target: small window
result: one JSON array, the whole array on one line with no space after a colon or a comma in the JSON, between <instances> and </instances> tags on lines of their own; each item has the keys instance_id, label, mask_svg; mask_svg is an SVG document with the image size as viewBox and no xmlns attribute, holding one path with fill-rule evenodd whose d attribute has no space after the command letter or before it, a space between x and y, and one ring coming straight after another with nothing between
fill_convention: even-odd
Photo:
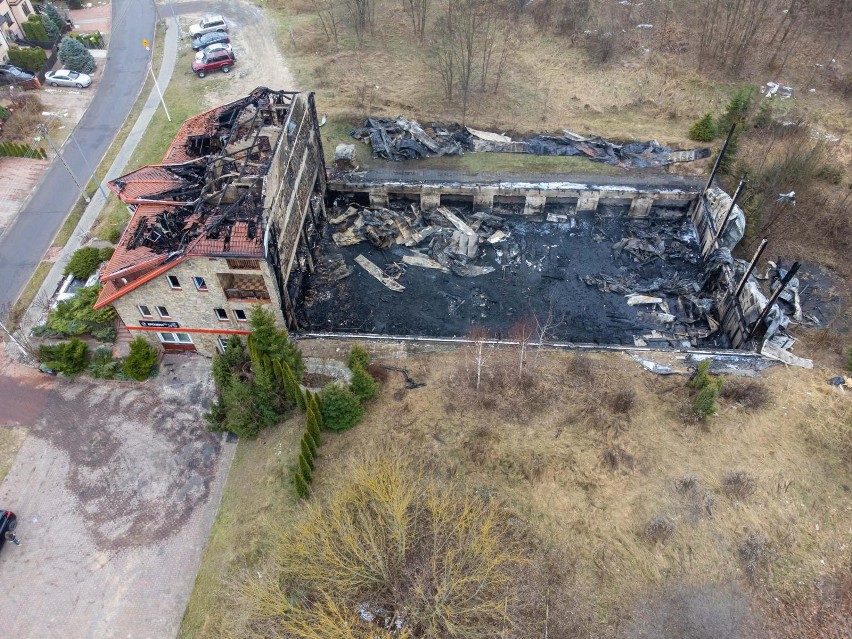
<instances>
[{"instance_id":1,"label":"small window","mask_svg":"<svg viewBox=\"0 0 852 639\"><path fill-rule=\"evenodd\" d=\"M195 276L193 279L195 286L198 291L207 291L208 289L204 278Z\"/></svg>"},{"instance_id":2,"label":"small window","mask_svg":"<svg viewBox=\"0 0 852 639\"><path fill-rule=\"evenodd\" d=\"M152 314L149 307L144 305L139 305L138 308L139 312L142 317L152 317Z\"/></svg>"},{"instance_id":3,"label":"small window","mask_svg":"<svg viewBox=\"0 0 852 639\"><path fill-rule=\"evenodd\" d=\"M227 311L223 308L215 308L214 311L218 320L221 321L228 321L228 316Z\"/></svg>"},{"instance_id":4,"label":"small window","mask_svg":"<svg viewBox=\"0 0 852 639\"><path fill-rule=\"evenodd\" d=\"M161 318L165 318L170 317L169 313L166 307L162 306L157 306L156 309L158 314Z\"/></svg>"},{"instance_id":5,"label":"small window","mask_svg":"<svg viewBox=\"0 0 852 639\"><path fill-rule=\"evenodd\" d=\"M224 354L228 344L229 338L223 337L218 337L218 343L219 347Z\"/></svg>"},{"instance_id":6,"label":"small window","mask_svg":"<svg viewBox=\"0 0 852 639\"><path fill-rule=\"evenodd\" d=\"M158 334L161 342L166 343L180 343L193 344L192 340L189 334L183 333L160 332Z\"/></svg>"},{"instance_id":7,"label":"small window","mask_svg":"<svg viewBox=\"0 0 852 639\"><path fill-rule=\"evenodd\" d=\"M236 309L233 311L235 317L237 321L243 322L247 321L247 317L245 311L241 309Z\"/></svg>"},{"instance_id":8,"label":"small window","mask_svg":"<svg viewBox=\"0 0 852 639\"><path fill-rule=\"evenodd\" d=\"M170 275L167 278L170 288L175 289L179 289L181 288L179 280L177 277L178 276Z\"/></svg>"},{"instance_id":9,"label":"small window","mask_svg":"<svg viewBox=\"0 0 852 639\"><path fill-rule=\"evenodd\" d=\"M30 15L32 11L30 7L29 8L29 3L25 2L22 7L25 16L29 16Z\"/></svg>"}]
</instances>

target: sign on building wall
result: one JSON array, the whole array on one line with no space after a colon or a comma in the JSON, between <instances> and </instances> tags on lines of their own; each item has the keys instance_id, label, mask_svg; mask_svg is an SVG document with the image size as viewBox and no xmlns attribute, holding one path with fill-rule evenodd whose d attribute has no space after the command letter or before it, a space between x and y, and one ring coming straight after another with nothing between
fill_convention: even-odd
<instances>
[{"instance_id":1,"label":"sign on building wall","mask_svg":"<svg viewBox=\"0 0 852 639\"><path fill-rule=\"evenodd\" d=\"M168 328L175 329L180 327L179 323L175 322L161 321L140 321L139 323L141 327L162 328Z\"/></svg>"}]
</instances>

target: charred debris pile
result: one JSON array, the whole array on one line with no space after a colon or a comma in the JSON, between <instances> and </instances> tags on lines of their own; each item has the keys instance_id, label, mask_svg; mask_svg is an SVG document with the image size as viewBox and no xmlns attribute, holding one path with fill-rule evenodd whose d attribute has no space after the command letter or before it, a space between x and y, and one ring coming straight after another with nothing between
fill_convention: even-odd
<instances>
[{"instance_id":1,"label":"charred debris pile","mask_svg":"<svg viewBox=\"0 0 852 639\"><path fill-rule=\"evenodd\" d=\"M681 210L667 219L632 219L619 215L586 214L568 217L566 222L551 223L538 217L504 216L444 206L425 211L415 204L394 203L391 207L367 207L340 201L330 213L331 239L338 249L353 248L335 253L324 267L324 279L331 283L346 279L359 267L399 296L396 306L407 297L406 287L414 285L419 296L423 280L418 269L431 269L446 274L437 281L474 278L467 288L488 292L493 297L507 296L503 301L489 300L503 308L510 305L556 309L568 323L572 306L600 305L593 314L608 326L617 326L635 345L686 346L704 344L726 346L714 306L714 264L703 265L693 225ZM523 281L527 304L507 301L518 294L518 286L500 289L500 280L508 282L519 274ZM367 243L371 248L357 251L359 243Z\"/></svg>"},{"instance_id":2,"label":"charred debris pile","mask_svg":"<svg viewBox=\"0 0 852 639\"><path fill-rule=\"evenodd\" d=\"M482 131L456 124L445 125L433 124L425 129L417 121L400 118L367 118L363 126L352 131L352 136L369 144L375 157L393 161L400 161L448 155L460 155L466 152L485 152L518 153L553 156L580 156L592 160L626 168L658 167L677 162L691 161L709 157L710 149L677 150L661 145L656 141L619 143L599 136L582 136L566 129L559 135L542 134L514 139L504 134Z\"/></svg>"}]
</instances>

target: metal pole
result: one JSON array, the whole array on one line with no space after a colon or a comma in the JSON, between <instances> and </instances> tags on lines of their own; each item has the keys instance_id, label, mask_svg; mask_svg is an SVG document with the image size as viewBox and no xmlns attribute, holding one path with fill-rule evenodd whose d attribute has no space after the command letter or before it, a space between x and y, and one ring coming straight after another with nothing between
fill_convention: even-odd
<instances>
[{"instance_id":1,"label":"metal pole","mask_svg":"<svg viewBox=\"0 0 852 639\"><path fill-rule=\"evenodd\" d=\"M757 264L762 254L768 243L768 238L764 237L746 271L737 286L735 292L735 298L739 297L747 281Z\"/></svg>"},{"instance_id":2,"label":"metal pole","mask_svg":"<svg viewBox=\"0 0 852 639\"><path fill-rule=\"evenodd\" d=\"M68 136L72 139L91 174L93 179L97 182L98 187L106 202L108 199L108 194L105 190L101 181L97 176L94 170L91 166L84 154L83 151L75 137L73 132Z\"/></svg>"},{"instance_id":3,"label":"metal pole","mask_svg":"<svg viewBox=\"0 0 852 639\"><path fill-rule=\"evenodd\" d=\"M746 182L745 176L740 181L731 202L730 206L722 220L721 224L717 229L714 239L714 243L717 242L729 220L733 212L740 195Z\"/></svg>"},{"instance_id":4,"label":"metal pole","mask_svg":"<svg viewBox=\"0 0 852 639\"><path fill-rule=\"evenodd\" d=\"M800 267L800 262L795 262L782 280L779 286L772 295L757 320L749 334L748 339L752 338L770 310L790 281L796 274Z\"/></svg>"},{"instance_id":5,"label":"metal pole","mask_svg":"<svg viewBox=\"0 0 852 639\"><path fill-rule=\"evenodd\" d=\"M89 203L91 200L77 180L68 164L65 161L61 154L48 135L47 127L43 124L37 125L37 129L46 139L58 158L66 169L74 182L80 191L86 203Z\"/></svg>"},{"instance_id":6,"label":"metal pole","mask_svg":"<svg viewBox=\"0 0 852 639\"><path fill-rule=\"evenodd\" d=\"M726 151L727 147L736 127L736 123L733 123L730 128L728 134L716 160L710 176L702 194L710 187L715 177L722 159Z\"/></svg>"},{"instance_id":7,"label":"metal pole","mask_svg":"<svg viewBox=\"0 0 852 639\"><path fill-rule=\"evenodd\" d=\"M172 121L158 83L153 71L152 65L149 62L149 71L153 80L159 96L160 98L169 122Z\"/></svg>"},{"instance_id":8,"label":"metal pole","mask_svg":"<svg viewBox=\"0 0 852 639\"><path fill-rule=\"evenodd\" d=\"M178 35L182 40L185 34L182 29L174 8L174 0L172 0L169 4L175 24L178 31Z\"/></svg>"}]
</instances>

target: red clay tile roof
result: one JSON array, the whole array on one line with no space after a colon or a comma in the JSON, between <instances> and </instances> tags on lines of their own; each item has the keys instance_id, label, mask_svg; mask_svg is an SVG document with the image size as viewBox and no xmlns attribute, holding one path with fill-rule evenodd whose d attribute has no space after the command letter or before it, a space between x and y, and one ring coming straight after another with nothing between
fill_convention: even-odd
<instances>
[{"instance_id":1,"label":"red clay tile roof","mask_svg":"<svg viewBox=\"0 0 852 639\"><path fill-rule=\"evenodd\" d=\"M123 201L130 204L139 203L150 198L150 196L158 194L181 185L183 181L165 168L157 165L147 165L112 181L108 185Z\"/></svg>"},{"instance_id":2,"label":"red clay tile roof","mask_svg":"<svg viewBox=\"0 0 852 639\"><path fill-rule=\"evenodd\" d=\"M217 131L219 115L230 105L222 105L187 119L178 131L172 143L163 157L162 164L184 162L195 158L188 154L185 146L187 141L191 136L202 135L212 135Z\"/></svg>"}]
</instances>

